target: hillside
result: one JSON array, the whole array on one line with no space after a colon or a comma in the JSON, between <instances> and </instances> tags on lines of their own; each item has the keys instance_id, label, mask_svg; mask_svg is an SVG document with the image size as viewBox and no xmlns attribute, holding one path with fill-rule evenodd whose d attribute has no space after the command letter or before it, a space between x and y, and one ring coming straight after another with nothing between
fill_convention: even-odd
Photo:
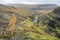
<instances>
[{"instance_id":1,"label":"hillside","mask_svg":"<svg viewBox=\"0 0 60 40\"><path fill-rule=\"evenodd\" d=\"M59 26L60 22L60 21L57 21L60 19L56 19L56 15L58 15L52 11L56 9L54 8L57 7L56 5L52 4L48 4L44 5L46 4L42 5L37 4L39 5L21 5L23 4L16 5L18 4L12 5L14 4L10 5L4 5L0 4L0 40L59 40L60 38L60 27L59 29L60 25ZM37 8L42 8L40 7L44 8L41 10ZM34 9L36 8L39 10ZM46 8L46 9L45 10L45 8ZM52 10L52 8L53 8L53 9ZM59 9L59 8L58 7L58 9ZM35 10L32 10L33 9Z\"/></svg>"}]
</instances>

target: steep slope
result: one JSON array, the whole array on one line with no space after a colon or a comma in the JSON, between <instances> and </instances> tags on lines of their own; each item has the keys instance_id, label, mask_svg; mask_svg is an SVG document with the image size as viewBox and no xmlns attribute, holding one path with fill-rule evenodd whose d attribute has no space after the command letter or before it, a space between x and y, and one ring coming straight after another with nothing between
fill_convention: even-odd
<instances>
[{"instance_id":1,"label":"steep slope","mask_svg":"<svg viewBox=\"0 0 60 40\"><path fill-rule=\"evenodd\" d=\"M16 24L18 24L18 22L22 22L23 21L32 14L29 14L30 12L26 10L17 9L17 8L9 6L4 5L0 5L0 16L5 20L10 20L11 16L15 15L17 17ZM0 17L0 19L1 19L1 18ZM9 21L8 22L9 24Z\"/></svg>"}]
</instances>

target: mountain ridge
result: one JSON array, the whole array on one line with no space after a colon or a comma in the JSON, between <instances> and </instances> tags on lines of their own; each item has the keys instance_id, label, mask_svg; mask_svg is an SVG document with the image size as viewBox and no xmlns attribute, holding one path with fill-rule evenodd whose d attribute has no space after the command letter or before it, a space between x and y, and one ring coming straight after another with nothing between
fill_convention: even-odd
<instances>
[{"instance_id":1,"label":"mountain ridge","mask_svg":"<svg viewBox=\"0 0 60 40\"><path fill-rule=\"evenodd\" d=\"M43 9L41 10L47 9L45 10L49 9L53 9L57 7L57 5L55 4L29 4L31 5L27 4L11 4L7 6L12 6L18 8L22 9L20 8L24 9L33 10L37 10L35 9L40 10Z\"/></svg>"}]
</instances>

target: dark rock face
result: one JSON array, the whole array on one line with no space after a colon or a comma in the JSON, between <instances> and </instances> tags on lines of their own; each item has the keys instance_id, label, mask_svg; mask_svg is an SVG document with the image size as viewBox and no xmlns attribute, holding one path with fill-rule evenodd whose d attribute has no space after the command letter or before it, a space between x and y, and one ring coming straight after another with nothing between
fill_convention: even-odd
<instances>
[{"instance_id":1,"label":"dark rock face","mask_svg":"<svg viewBox=\"0 0 60 40\"><path fill-rule=\"evenodd\" d=\"M60 7L58 7L54 9L53 12L56 14L60 14Z\"/></svg>"},{"instance_id":2,"label":"dark rock face","mask_svg":"<svg viewBox=\"0 0 60 40\"><path fill-rule=\"evenodd\" d=\"M51 20L49 20L48 25L52 28L56 29L55 26L56 22Z\"/></svg>"},{"instance_id":3,"label":"dark rock face","mask_svg":"<svg viewBox=\"0 0 60 40\"><path fill-rule=\"evenodd\" d=\"M56 17L55 16L55 21L60 21L60 18Z\"/></svg>"},{"instance_id":4,"label":"dark rock face","mask_svg":"<svg viewBox=\"0 0 60 40\"><path fill-rule=\"evenodd\" d=\"M59 25L60 21L60 18L56 17L55 16L54 20L49 20L47 24L48 24L48 29L50 30L47 30L53 33L54 32L56 37L59 38L60 38L60 34L56 29L56 27L60 28L60 23Z\"/></svg>"}]
</instances>

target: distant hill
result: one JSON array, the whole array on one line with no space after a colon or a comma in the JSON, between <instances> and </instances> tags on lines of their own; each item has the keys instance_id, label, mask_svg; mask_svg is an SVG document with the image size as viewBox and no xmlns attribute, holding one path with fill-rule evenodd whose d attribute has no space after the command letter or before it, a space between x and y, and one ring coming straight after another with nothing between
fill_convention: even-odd
<instances>
[{"instance_id":1,"label":"distant hill","mask_svg":"<svg viewBox=\"0 0 60 40\"><path fill-rule=\"evenodd\" d=\"M50 10L56 8L58 6L55 4L40 4L42 5L37 5L37 7L31 9L34 10Z\"/></svg>"},{"instance_id":2,"label":"distant hill","mask_svg":"<svg viewBox=\"0 0 60 40\"><path fill-rule=\"evenodd\" d=\"M56 8L58 6L55 4L29 4L31 5L25 4L11 4L7 6L12 6L19 9L20 7L20 9L24 9L35 10L50 10Z\"/></svg>"}]
</instances>

